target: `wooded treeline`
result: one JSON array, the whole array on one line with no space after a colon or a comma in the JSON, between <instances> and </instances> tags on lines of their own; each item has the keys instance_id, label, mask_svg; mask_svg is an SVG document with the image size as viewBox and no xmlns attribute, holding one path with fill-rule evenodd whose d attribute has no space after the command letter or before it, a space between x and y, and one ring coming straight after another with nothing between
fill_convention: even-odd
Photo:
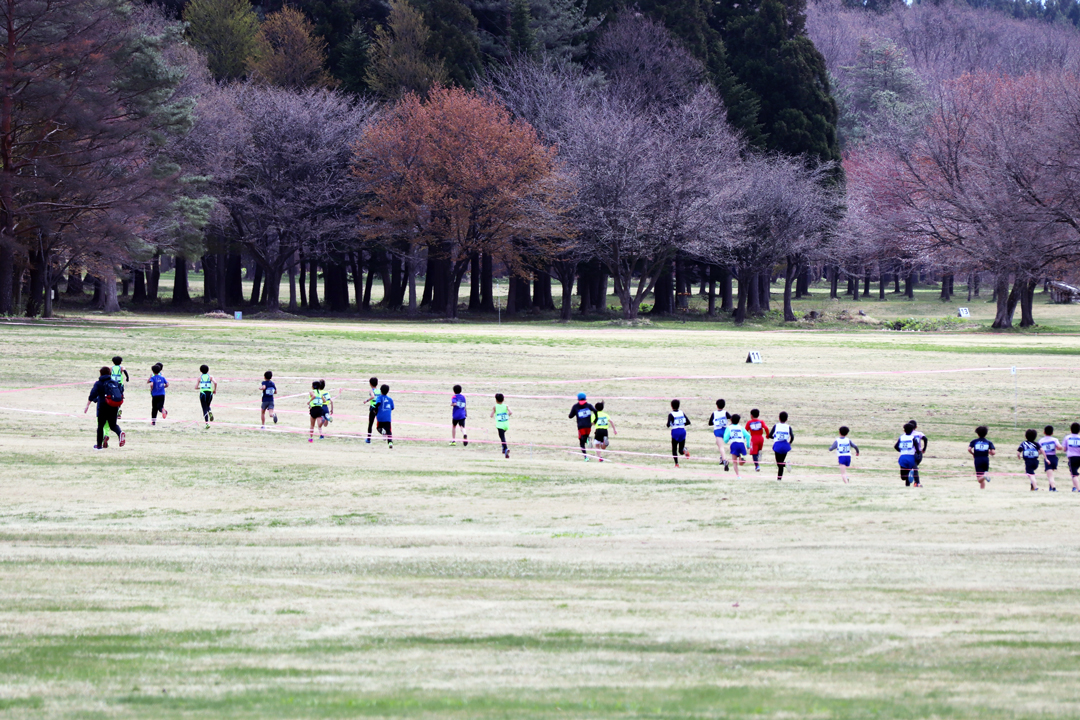
<instances>
[{"instance_id":1,"label":"wooded treeline","mask_svg":"<svg viewBox=\"0 0 1080 720\"><path fill-rule=\"evenodd\" d=\"M191 303L186 271L195 264L203 271L204 304L224 310L254 305L276 311L285 282L290 310L369 311L376 277L383 285L382 309L445 314L494 311L493 282L506 276L509 312L552 310L607 311L605 290L612 284L625 318L636 318L646 297L657 314L685 307L694 285L709 296L709 314L731 313L737 322L770 309L770 284L782 278L784 316L813 279L829 277L832 291L866 296L871 282L912 285L923 273L941 277L946 300L955 278L988 278L1000 305L996 326L1008 327L1017 304L1027 325L1037 282L1068 275L1080 221L1074 210L1076 29L960 4L864 6L790 0L639 2L631 5L603 0L407 0L250 5L246 0L200 0L163 6L132 5L116 0L6 0L5 58L0 86L0 313L50 314L60 284L75 295L91 282L98 308L118 310L117 278L136 304L157 302L162 261L175 269L174 305ZM459 287L467 280L470 301L458 307ZM244 298L244 273L254 286Z\"/></svg>"}]
</instances>

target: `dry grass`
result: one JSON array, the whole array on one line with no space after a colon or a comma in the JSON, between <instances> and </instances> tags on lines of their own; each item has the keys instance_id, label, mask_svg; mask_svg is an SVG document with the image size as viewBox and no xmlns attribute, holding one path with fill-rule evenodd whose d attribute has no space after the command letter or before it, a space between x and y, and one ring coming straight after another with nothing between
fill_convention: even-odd
<instances>
[{"instance_id":1,"label":"dry grass","mask_svg":"<svg viewBox=\"0 0 1080 720\"><path fill-rule=\"evenodd\" d=\"M6 362L0 390L57 385L62 387L0 394L0 464L5 502L0 517L0 710L8 717L1074 717L1080 714L1077 493L1029 493L1009 450L1014 449L1012 364L1021 368L1019 428L1071 422L1078 338L940 334L716 333L639 328L393 326L200 320L141 323L3 327L0 343ZM725 397L734 411L790 412L797 435L793 481L775 482L771 464L739 481L717 469L705 420L715 397ZM129 446L92 454L92 422L80 414L90 385L77 385L117 351L133 375L124 420ZM257 384L264 369L274 369L282 395L303 392L312 377L325 377L339 399L332 437L311 446L292 431L307 426L300 397L280 401L278 429L259 432ZM619 430L613 449L652 454L585 465L571 447L570 397L580 389L607 402ZM896 475L892 439L910 416L931 436L923 491L905 490ZM397 404L395 449L357 439L367 425L362 396L371 373L390 383ZM987 423L1001 451L990 490L978 492L963 448L977 423ZM669 397L681 397L691 420L691 461L673 471L663 424ZM168 422L149 428L145 368L160 359L171 382ZM863 449L850 486L841 485L826 447L842 422ZM450 385L463 383L470 407L470 447L446 447ZM509 462L483 442L496 439L488 412L496 390L508 394L515 447ZM193 377L203 361L222 382L212 430L200 429ZM765 366L743 364L748 349L761 350Z\"/></svg>"}]
</instances>

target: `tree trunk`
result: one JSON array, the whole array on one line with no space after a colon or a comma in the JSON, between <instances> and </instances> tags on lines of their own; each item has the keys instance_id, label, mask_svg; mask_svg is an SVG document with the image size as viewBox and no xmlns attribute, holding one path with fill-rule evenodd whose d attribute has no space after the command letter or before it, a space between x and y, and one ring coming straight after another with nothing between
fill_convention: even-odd
<instances>
[{"instance_id":1,"label":"tree trunk","mask_svg":"<svg viewBox=\"0 0 1080 720\"><path fill-rule=\"evenodd\" d=\"M258 305L262 295L262 284L264 276L262 265L256 265L253 275L253 282L250 300L250 305Z\"/></svg>"},{"instance_id":2,"label":"tree trunk","mask_svg":"<svg viewBox=\"0 0 1080 720\"><path fill-rule=\"evenodd\" d=\"M280 285L283 271L279 268L272 268L265 273L264 293L266 310L277 311L280 307Z\"/></svg>"},{"instance_id":3,"label":"tree trunk","mask_svg":"<svg viewBox=\"0 0 1080 720\"><path fill-rule=\"evenodd\" d=\"M65 294L72 297L81 297L84 293L84 284L80 270L76 268L69 271L66 285ZM145 294L145 285L144 287L144 296Z\"/></svg>"},{"instance_id":4,"label":"tree trunk","mask_svg":"<svg viewBox=\"0 0 1080 720\"><path fill-rule=\"evenodd\" d=\"M102 279L103 291L103 312L110 314L115 313L120 311L120 307L118 302L115 271L111 267L106 270ZM177 257L177 271L179 276L181 262L182 258ZM186 266L185 268L184 277L186 281Z\"/></svg>"},{"instance_id":5,"label":"tree trunk","mask_svg":"<svg viewBox=\"0 0 1080 720\"><path fill-rule=\"evenodd\" d=\"M0 237L0 316L12 315L15 308L13 301L15 269L15 254L13 244L5 237Z\"/></svg>"},{"instance_id":6,"label":"tree trunk","mask_svg":"<svg viewBox=\"0 0 1080 720\"><path fill-rule=\"evenodd\" d=\"M738 278L737 301L734 313L734 320L736 325L742 325L745 321L747 314L747 303L749 292L749 283L744 281L745 273L743 276Z\"/></svg>"},{"instance_id":7,"label":"tree trunk","mask_svg":"<svg viewBox=\"0 0 1080 720\"><path fill-rule=\"evenodd\" d=\"M549 272L541 271L535 271L534 276L534 281L533 304L536 309L542 311L551 311L555 309L552 292L552 280Z\"/></svg>"},{"instance_id":8,"label":"tree trunk","mask_svg":"<svg viewBox=\"0 0 1080 720\"><path fill-rule=\"evenodd\" d=\"M905 285L904 294L909 299L914 299L914 288L916 281L916 273L913 271L908 273L905 279Z\"/></svg>"},{"instance_id":9,"label":"tree trunk","mask_svg":"<svg viewBox=\"0 0 1080 720\"><path fill-rule=\"evenodd\" d=\"M121 297L128 297L130 290L130 273L122 273L121 278Z\"/></svg>"},{"instance_id":10,"label":"tree trunk","mask_svg":"<svg viewBox=\"0 0 1080 720\"><path fill-rule=\"evenodd\" d=\"M947 274L943 274L941 279L940 300L943 301L947 301L951 299L951 291L950 278L952 277L951 273Z\"/></svg>"},{"instance_id":11,"label":"tree trunk","mask_svg":"<svg viewBox=\"0 0 1080 720\"><path fill-rule=\"evenodd\" d=\"M189 292L187 259L183 256L179 255L175 256L174 275L174 288L171 302L174 306L188 304L191 300Z\"/></svg>"},{"instance_id":12,"label":"tree trunk","mask_svg":"<svg viewBox=\"0 0 1080 720\"><path fill-rule=\"evenodd\" d=\"M1015 305L1013 298L1015 294L1015 285L1012 293L1009 293L1009 276L1006 272L995 277L995 287L996 309L995 318L991 327L995 329L1008 329L1012 327L1012 322Z\"/></svg>"},{"instance_id":13,"label":"tree trunk","mask_svg":"<svg viewBox=\"0 0 1080 720\"><path fill-rule=\"evenodd\" d=\"M572 302L573 288L575 277L572 263L561 263L557 267L564 265L570 265L569 269L560 269L558 276L561 286L560 320L566 322L570 321L572 314Z\"/></svg>"},{"instance_id":14,"label":"tree trunk","mask_svg":"<svg viewBox=\"0 0 1080 720\"><path fill-rule=\"evenodd\" d=\"M758 281L759 287L759 298L760 308L762 312L767 312L771 310L771 271L768 270L761 273Z\"/></svg>"},{"instance_id":15,"label":"tree trunk","mask_svg":"<svg viewBox=\"0 0 1080 720\"><path fill-rule=\"evenodd\" d=\"M290 261L288 266L289 286L289 300L288 311L295 313L297 310L297 300L296 267L295 261Z\"/></svg>"},{"instance_id":16,"label":"tree trunk","mask_svg":"<svg viewBox=\"0 0 1080 720\"><path fill-rule=\"evenodd\" d=\"M812 271L808 264L800 269L803 271L797 273L795 293L795 299L801 299L809 294L809 288L811 280L810 276Z\"/></svg>"},{"instance_id":17,"label":"tree trunk","mask_svg":"<svg viewBox=\"0 0 1080 720\"><path fill-rule=\"evenodd\" d=\"M788 258L787 265L785 271L785 278L783 300L783 307L784 321L789 322L796 321L796 317L793 311L792 304L792 287L798 273L798 265L792 258Z\"/></svg>"},{"instance_id":18,"label":"tree trunk","mask_svg":"<svg viewBox=\"0 0 1080 720\"><path fill-rule=\"evenodd\" d=\"M579 263L578 283L579 303L579 312L583 315L587 315L590 305L590 294L592 286L591 279L591 271L589 263Z\"/></svg>"},{"instance_id":19,"label":"tree trunk","mask_svg":"<svg viewBox=\"0 0 1080 720\"><path fill-rule=\"evenodd\" d=\"M834 265L835 266L829 266L828 270L830 285L830 299L838 299L838 290L839 276L838 267Z\"/></svg>"},{"instance_id":20,"label":"tree trunk","mask_svg":"<svg viewBox=\"0 0 1080 720\"><path fill-rule=\"evenodd\" d=\"M517 314L517 301L519 285L513 275L508 278L508 288L506 302L505 313L509 318Z\"/></svg>"},{"instance_id":21,"label":"tree trunk","mask_svg":"<svg viewBox=\"0 0 1080 720\"><path fill-rule=\"evenodd\" d=\"M1038 280L1028 280L1022 283L1016 283L1021 287L1020 292L1021 320L1020 327L1024 328L1031 327L1036 325L1033 315L1033 304L1035 291L1038 285Z\"/></svg>"},{"instance_id":22,"label":"tree trunk","mask_svg":"<svg viewBox=\"0 0 1080 720\"><path fill-rule=\"evenodd\" d=\"M685 260L680 256L675 259L675 308L679 310L685 310L689 308L689 304L691 289Z\"/></svg>"},{"instance_id":23,"label":"tree trunk","mask_svg":"<svg viewBox=\"0 0 1080 720\"><path fill-rule=\"evenodd\" d=\"M308 289L308 310L317 311L321 309L318 290L318 264L316 260L312 259L308 261L309 268Z\"/></svg>"},{"instance_id":24,"label":"tree trunk","mask_svg":"<svg viewBox=\"0 0 1080 720\"><path fill-rule=\"evenodd\" d=\"M416 278L419 262L420 248L416 245L411 245L410 250L405 269L407 279L408 291L408 315L414 318L418 313L418 302L416 288Z\"/></svg>"},{"instance_id":25,"label":"tree trunk","mask_svg":"<svg viewBox=\"0 0 1080 720\"><path fill-rule=\"evenodd\" d=\"M665 262L663 268L658 276L653 288L654 301L653 306L649 314L654 315L666 315L671 314L674 310L672 299L674 289L671 262Z\"/></svg>"},{"instance_id":26,"label":"tree trunk","mask_svg":"<svg viewBox=\"0 0 1080 720\"><path fill-rule=\"evenodd\" d=\"M227 257L226 277L224 282L225 290L225 304L231 307L240 307L243 303L242 256L238 253L234 253L230 252Z\"/></svg>"},{"instance_id":27,"label":"tree trunk","mask_svg":"<svg viewBox=\"0 0 1080 720\"><path fill-rule=\"evenodd\" d=\"M371 308L371 300L373 281L376 269L374 258L374 253L372 252L369 257L368 267L364 290L363 298L360 309L364 312L369 312ZM429 261L428 274L428 282L430 282L432 271L431 263Z\"/></svg>"},{"instance_id":28,"label":"tree trunk","mask_svg":"<svg viewBox=\"0 0 1080 720\"><path fill-rule=\"evenodd\" d=\"M707 316L712 318L716 317L716 299L715 286L716 280L715 275L716 265L705 265L703 272L707 280L706 292L708 303Z\"/></svg>"},{"instance_id":29,"label":"tree trunk","mask_svg":"<svg viewBox=\"0 0 1080 720\"><path fill-rule=\"evenodd\" d=\"M349 253L349 259L351 264L353 280L353 291L356 303L356 308L358 312L362 310L362 302L364 287L364 278L362 270L363 250Z\"/></svg>"},{"instance_id":30,"label":"tree trunk","mask_svg":"<svg viewBox=\"0 0 1080 720\"><path fill-rule=\"evenodd\" d=\"M892 273L892 277L894 285L893 294L901 294L901 280L900 273L898 268L896 272Z\"/></svg>"},{"instance_id":31,"label":"tree trunk","mask_svg":"<svg viewBox=\"0 0 1080 720\"><path fill-rule=\"evenodd\" d=\"M104 306L104 291L101 279L95 276L88 276L88 280L92 280L94 286L94 290L89 307L92 309L102 309Z\"/></svg>"},{"instance_id":32,"label":"tree trunk","mask_svg":"<svg viewBox=\"0 0 1080 720\"><path fill-rule=\"evenodd\" d=\"M202 258L202 272L204 281L203 294L203 300L204 304L208 304L211 299L217 296L218 292L216 286L215 257L209 253Z\"/></svg>"},{"instance_id":33,"label":"tree trunk","mask_svg":"<svg viewBox=\"0 0 1080 720\"><path fill-rule=\"evenodd\" d=\"M721 312L731 312L733 308L732 285L732 274L729 266L723 266L720 271Z\"/></svg>"},{"instance_id":34,"label":"tree trunk","mask_svg":"<svg viewBox=\"0 0 1080 720\"><path fill-rule=\"evenodd\" d=\"M760 296L760 273L753 272L749 274L747 285L746 310L747 315L753 317L761 315ZM744 284L740 277L740 285Z\"/></svg>"},{"instance_id":35,"label":"tree trunk","mask_svg":"<svg viewBox=\"0 0 1080 720\"><path fill-rule=\"evenodd\" d=\"M879 300L882 301L886 300L886 295L889 278L888 274L879 268Z\"/></svg>"},{"instance_id":36,"label":"tree trunk","mask_svg":"<svg viewBox=\"0 0 1080 720\"><path fill-rule=\"evenodd\" d=\"M481 297L480 310L483 312L496 312L494 293L493 259L490 253L482 253L481 258Z\"/></svg>"},{"instance_id":37,"label":"tree trunk","mask_svg":"<svg viewBox=\"0 0 1080 720\"><path fill-rule=\"evenodd\" d=\"M133 276L134 284L132 302L135 304L145 304L147 300L147 296L145 276L145 272L139 269L133 270Z\"/></svg>"},{"instance_id":38,"label":"tree trunk","mask_svg":"<svg viewBox=\"0 0 1080 720\"><path fill-rule=\"evenodd\" d=\"M300 301L300 308L306 311L308 307L307 292L307 263L301 254L298 263L298 289Z\"/></svg>"},{"instance_id":39,"label":"tree trunk","mask_svg":"<svg viewBox=\"0 0 1080 720\"><path fill-rule=\"evenodd\" d=\"M857 272L853 272L851 276L852 286L852 301L859 301L860 291L860 278Z\"/></svg>"},{"instance_id":40,"label":"tree trunk","mask_svg":"<svg viewBox=\"0 0 1080 720\"><path fill-rule=\"evenodd\" d=\"M29 285L25 310L25 316L30 318L37 317L42 311L45 283L44 273L46 260L40 250L34 250L29 253Z\"/></svg>"},{"instance_id":41,"label":"tree trunk","mask_svg":"<svg viewBox=\"0 0 1080 720\"><path fill-rule=\"evenodd\" d=\"M470 312L476 312L480 310L481 306L481 286L482 280L480 252L473 252L470 257L470 295L468 307Z\"/></svg>"},{"instance_id":42,"label":"tree trunk","mask_svg":"<svg viewBox=\"0 0 1080 720\"><path fill-rule=\"evenodd\" d=\"M871 290L871 269L869 265L867 265L864 270L864 274L863 297L869 297Z\"/></svg>"},{"instance_id":43,"label":"tree trunk","mask_svg":"<svg viewBox=\"0 0 1080 720\"><path fill-rule=\"evenodd\" d=\"M978 299L980 295L980 273L977 271L973 273L973 286L974 284L973 296Z\"/></svg>"}]
</instances>

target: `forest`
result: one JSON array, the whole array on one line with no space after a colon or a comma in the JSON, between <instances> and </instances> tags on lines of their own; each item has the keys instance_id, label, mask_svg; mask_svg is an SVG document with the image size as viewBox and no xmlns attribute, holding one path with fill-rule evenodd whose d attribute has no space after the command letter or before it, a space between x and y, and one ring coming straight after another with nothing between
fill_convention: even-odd
<instances>
[{"instance_id":1,"label":"forest","mask_svg":"<svg viewBox=\"0 0 1080 720\"><path fill-rule=\"evenodd\" d=\"M1034 325L1033 296L1041 282L1072 279L1080 222L1080 14L1076 3L857 3L832 0L671 1L557 0L344 0L253 5L247 0L195 0L154 5L112 0L6 0L0 92L0 314L51 317L57 298L93 292L92 306L113 313L130 291L130 306L192 305L185 277L194 268L203 274L204 307L371 313L375 278L385 290L378 311L443 316L495 312L493 281L508 279L507 312L558 311L565 320L573 313L607 312L606 288L613 286L623 318L675 312L698 283L707 288L709 314L743 322L770 309L772 284L781 282L784 319L796 320L790 303L824 277L832 293L867 298L933 276L949 300L955 278L994 294L997 328ZM163 264L176 272L171 298L157 292ZM255 281L245 298L244 275Z\"/></svg>"}]
</instances>

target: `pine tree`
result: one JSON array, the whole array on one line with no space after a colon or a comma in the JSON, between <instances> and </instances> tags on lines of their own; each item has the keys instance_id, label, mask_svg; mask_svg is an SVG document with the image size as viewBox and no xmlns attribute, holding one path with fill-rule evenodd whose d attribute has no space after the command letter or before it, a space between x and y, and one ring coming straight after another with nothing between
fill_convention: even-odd
<instances>
[{"instance_id":1,"label":"pine tree","mask_svg":"<svg viewBox=\"0 0 1080 720\"><path fill-rule=\"evenodd\" d=\"M188 24L187 35L192 44L206 55L210 72L217 80L233 80L243 77L247 68L246 62L254 50L259 26L258 19L248 0L193 0L184 9L184 20Z\"/></svg>"},{"instance_id":2,"label":"pine tree","mask_svg":"<svg viewBox=\"0 0 1080 720\"><path fill-rule=\"evenodd\" d=\"M819 161L839 161L840 155L837 133L838 107L831 93L830 82L823 58L805 32L804 0L719 0L712 20L714 27L721 32L728 54L727 59L733 75L756 99L759 105L757 118L762 134L756 145L790 155L805 155Z\"/></svg>"},{"instance_id":3,"label":"pine tree","mask_svg":"<svg viewBox=\"0 0 1080 720\"><path fill-rule=\"evenodd\" d=\"M365 77L366 83L371 90L394 100L409 91L424 96L433 85L446 82L447 74L441 58L429 56L427 48L432 34L422 15L405 0L391 0L388 25L377 28L375 41L370 54L370 62Z\"/></svg>"},{"instance_id":4,"label":"pine tree","mask_svg":"<svg viewBox=\"0 0 1080 720\"><path fill-rule=\"evenodd\" d=\"M512 0L510 7L510 18L509 41L510 50L513 55L530 56L534 54L536 47L536 39L532 27L532 18L528 0Z\"/></svg>"},{"instance_id":5,"label":"pine tree","mask_svg":"<svg viewBox=\"0 0 1080 720\"><path fill-rule=\"evenodd\" d=\"M442 58L450 82L471 89L474 79L483 69L477 33L477 20L470 10L459 0L420 0L418 6L430 31L429 38L425 48L429 56Z\"/></svg>"}]
</instances>

